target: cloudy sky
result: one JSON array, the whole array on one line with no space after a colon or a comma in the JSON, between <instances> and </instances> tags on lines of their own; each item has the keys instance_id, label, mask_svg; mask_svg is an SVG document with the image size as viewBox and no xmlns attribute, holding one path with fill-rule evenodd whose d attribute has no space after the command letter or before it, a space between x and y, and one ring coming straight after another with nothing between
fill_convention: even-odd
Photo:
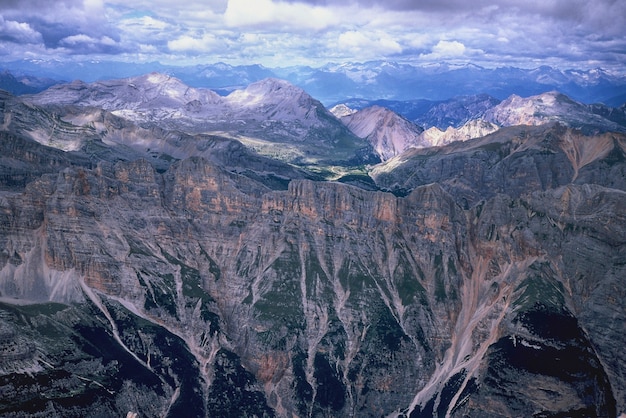
<instances>
[{"instance_id":1,"label":"cloudy sky","mask_svg":"<svg viewBox=\"0 0 626 418\"><path fill-rule=\"evenodd\" d=\"M622 73L626 72L626 0L206 0L202 1L142 0L0 0L0 61L6 62L24 58L75 60L96 59L140 62L157 61L168 64L216 63L245 64L258 63L271 67L307 64L317 66L330 62L362 62L381 59L422 64L434 62L471 63L491 67L508 65L531 67L547 64L562 68L605 68Z\"/></svg>"}]
</instances>

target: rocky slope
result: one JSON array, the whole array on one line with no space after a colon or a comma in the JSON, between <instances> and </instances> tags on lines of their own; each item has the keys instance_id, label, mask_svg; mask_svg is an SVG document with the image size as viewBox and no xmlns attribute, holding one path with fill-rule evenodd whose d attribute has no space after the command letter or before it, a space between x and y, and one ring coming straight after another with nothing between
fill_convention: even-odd
<instances>
[{"instance_id":1,"label":"rocky slope","mask_svg":"<svg viewBox=\"0 0 626 418\"><path fill-rule=\"evenodd\" d=\"M374 168L370 174L384 191L369 191L337 182L313 181L296 170L285 174L286 187L274 187L261 175L265 159L255 154L224 153L211 146L196 155L188 140L203 138L135 124L104 111L84 125L85 108L27 104L6 95L3 102L3 173L0 197L0 390L7 402L0 405L0 416L173 416L402 416L406 417L613 416L626 412L626 360L623 351L626 310L624 289L626 234L626 136L618 132L592 133L557 124L507 127L484 137L433 148L411 149ZM183 150L165 164L140 149L141 138ZM60 138L78 144L73 151L60 151L41 138ZM256 158L254 174L243 170L248 155ZM21 177L10 168L21 167L24 174L39 165L43 168ZM53 132L34 141L31 131ZM65 121L64 130L49 130L57 121ZM252 102L256 93L251 89L244 100Z\"/></svg>"},{"instance_id":2,"label":"rocky slope","mask_svg":"<svg viewBox=\"0 0 626 418\"><path fill-rule=\"evenodd\" d=\"M498 130L499 126L481 119L473 119L458 128L449 126L443 131L434 126L426 130L404 118L395 112L385 108L377 106L368 107L357 111L349 108L344 104L334 106L331 110L356 136L366 139L372 146L374 151L380 158L384 162L413 148L426 148L443 145L457 141L464 141L485 136Z\"/></svg>"},{"instance_id":3,"label":"rocky slope","mask_svg":"<svg viewBox=\"0 0 626 418\"><path fill-rule=\"evenodd\" d=\"M193 156L201 156L227 169L256 179L273 188L285 188L290 178L318 178L317 176L278 160L261 156L235 140L221 135L192 134L164 129L153 123L142 125L103 109L69 105L34 105L18 97L5 94L0 97L0 117L3 121L1 134L4 139L1 146L8 151L3 154L4 165L0 168L6 173L5 186L14 181L23 186L26 179L32 179L45 172L55 172L66 166L75 165L90 167L101 161L126 161L141 158L148 159L157 170L164 171L175 161Z\"/></svg>"},{"instance_id":4,"label":"rocky slope","mask_svg":"<svg viewBox=\"0 0 626 418\"><path fill-rule=\"evenodd\" d=\"M392 157L400 154L410 148L430 145L422 140L421 136L423 129L392 111L383 107L373 106L351 113L344 108L335 107L331 110L347 127L356 136L367 139L372 145L375 152L380 156L381 160L385 161Z\"/></svg>"},{"instance_id":5,"label":"rocky slope","mask_svg":"<svg viewBox=\"0 0 626 418\"><path fill-rule=\"evenodd\" d=\"M486 111L500 103L501 101L485 94L468 96L458 96L442 101L435 101L423 99L401 101L397 100L383 100L347 99L331 107L330 111L338 117L340 117L374 106L381 107L391 110L421 127L427 129L434 127L444 130L450 127L458 128L470 121L482 118Z\"/></svg>"}]
</instances>

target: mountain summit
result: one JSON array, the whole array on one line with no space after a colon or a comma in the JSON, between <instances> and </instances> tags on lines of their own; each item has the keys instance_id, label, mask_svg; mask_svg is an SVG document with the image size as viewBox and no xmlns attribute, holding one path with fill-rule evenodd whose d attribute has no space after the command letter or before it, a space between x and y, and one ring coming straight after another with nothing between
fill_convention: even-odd
<instances>
[{"instance_id":1,"label":"mountain summit","mask_svg":"<svg viewBox=\"0 0 626 418\"><path fill-rule=\"evenodd\" d=\"M357 112L345 115L341 117L342 122L356 135L362 138L366 138L372 145L376 153L380 156L383 161L400 154L410 148L425 145L420 136L423 131L423 129L392 111L383 107L373 106L361 110Z\"/></svg>"},{"instance_id":2,"label":"mountain summit","mask_svg":"<svg viewBox=\"0 0 626 418\"><path fill-rule=\"evenodd\" d=\"M55 104L60 105L72 105L97 107L111 111L136 111L136 118L150 119L166 117L167 113L182 108L191 101L199 101L205 105L216 104L220 102L220 96L208 89L196 89L188 87L176 78L159 73L152 73L143 76L90 83L76 81L72 83L56 85L32 97L34 103L41 105Z\"/></svg>"}]
</instances>

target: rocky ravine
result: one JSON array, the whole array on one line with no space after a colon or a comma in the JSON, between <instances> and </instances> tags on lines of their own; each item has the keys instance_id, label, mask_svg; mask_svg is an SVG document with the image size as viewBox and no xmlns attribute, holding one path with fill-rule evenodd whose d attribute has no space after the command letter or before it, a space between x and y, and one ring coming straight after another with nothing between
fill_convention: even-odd
<instances>
[{"instance_id":1,"label":"rocky ravine","mask_svg":"<svg viewBox=\"0 0 626 418\"><path fill-rule=\"evenodd\" d=\"M626 138L621 134L586 135L558 125L503 129L488 137L431 150L415 150L390 160L372 175L381 186L405 195L363 190L338 183L293 179L286 190L272 190L251 177L233 173L202 157L185 158L158 172L149 160L84 162L54 157L58 167L16 186L3 184L0 201L0 391L7 402L0 407L2 416L122 416L132 411L142 416L542 416L613 416L626 411L626 359L624 355L626 208ZM41 152L17 152L28 139L10 135L13 161L27 161Z\"/></svg>"}]
</instances>

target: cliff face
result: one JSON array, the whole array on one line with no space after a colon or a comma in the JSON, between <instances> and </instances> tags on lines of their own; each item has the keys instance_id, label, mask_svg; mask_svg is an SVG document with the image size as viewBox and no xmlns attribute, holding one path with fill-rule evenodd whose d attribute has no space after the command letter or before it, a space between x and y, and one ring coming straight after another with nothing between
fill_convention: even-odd
<instances>
[{"instance_id":1,"label":"cliff face","mask_svg":"<svg viewBox=\"0 0 626 418\"><path fill-rule=\"evenodd\" d=\"M27 407L32 415L63 416L69 413L156 416L236 416L500 416L557 415L614 416L626 409L626 368L623 343L626 225L625 138L618 134L591 137L559 126L502 130L493 136L431 151L408 153L375 177L382 187L402 186L405 198L335 183L293 179L286 190L272 190L249 176L232 173L200 156L181 160L160 172L147 160L104 162L91 166L70 165L32 180L25 188L0 194L1 386L12 402L1 411L8 416Z\"/></svg>"}]
</instances>

